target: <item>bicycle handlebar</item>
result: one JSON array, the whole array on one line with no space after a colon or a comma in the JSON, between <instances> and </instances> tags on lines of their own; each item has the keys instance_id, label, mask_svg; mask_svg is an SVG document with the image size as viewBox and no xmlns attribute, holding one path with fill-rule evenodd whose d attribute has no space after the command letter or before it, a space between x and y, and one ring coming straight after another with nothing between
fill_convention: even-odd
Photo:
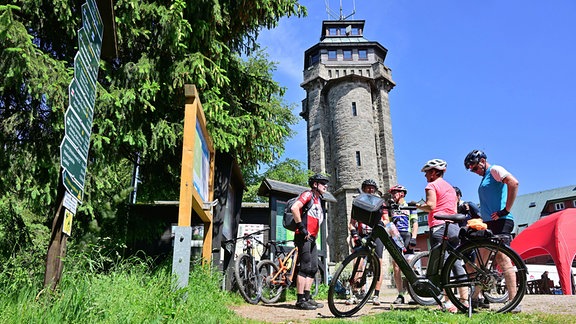
<instances>
[{"instance_id":1,"label":"bicycle handlebar","mask_svg":"<svg viewBox=\"0 0 576 324\"><path fill-rule=\"evenodd\" d=\"M392 200L389 200L385 208L389 210L414 210L418 209L416 205L412 205L410 204L407 206L399 206L399 204Z\"/></svg>"},{"instance_id":2,"label":"bicycle handlebar","mask_svg":"<svg viewBox=\"0 0 576 324\"><path fill-rule=\"evenodd\" d=\"M271 229L270 228L269 226L265 226L262 230L259 230L255 232L245 234L241 236L227 240L226 240L221 243L230 243L239 240L244 239L253 238L259 242L260 244L264 244L263 243L256 239L255 236L263 233Z\"/></svg>"}]
</instances>

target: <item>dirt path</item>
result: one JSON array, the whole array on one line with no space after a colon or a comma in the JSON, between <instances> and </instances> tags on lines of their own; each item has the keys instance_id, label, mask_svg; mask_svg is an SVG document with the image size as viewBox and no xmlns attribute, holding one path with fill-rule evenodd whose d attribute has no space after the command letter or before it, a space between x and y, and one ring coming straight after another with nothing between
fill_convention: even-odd
<instances>
[{"instance_id":1,"label":"dirt path","mask_svg":"<svg viewBox=\"0 0 576 324\"><path fill-rule=\"evenodd\" d=\"M294 307L294 301L281 303L271 304L245 305L234 307L233 310L242 317L270 323L307 323L310 319L319 318L333 318L326 301L322 301L325 305L323 308L312 311L302 311ZM571 314L576 315L576 295L525 295L522 304L522 309L524 313L534 313L538 312L560 314ZM382 304L380 306L366 305L356 316L349 318L353 320L359 316L384 312L390 310L391 303L395 298L394 290L381 293ZM394 305L394 307L404 309L416 309L422 306L412 305Z\"/></svg>"}]
</instances>

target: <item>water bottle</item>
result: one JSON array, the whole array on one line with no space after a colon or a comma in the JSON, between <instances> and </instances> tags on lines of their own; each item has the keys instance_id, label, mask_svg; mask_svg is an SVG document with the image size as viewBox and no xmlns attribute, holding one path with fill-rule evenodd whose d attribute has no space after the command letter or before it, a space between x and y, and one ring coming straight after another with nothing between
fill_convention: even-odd
<instances>
[{"instance_id":1,"label":"water bottle","mask_svg":"<svg viewBox=\"0 0 576 324\"><path fill-rule=\"evenodd\" d=\"M402 238L397 228L394 223L390 222L385 226L386 231L388 234L392 239L397 246L404 252L406 251Z\"/></svg>"}]
</instances>

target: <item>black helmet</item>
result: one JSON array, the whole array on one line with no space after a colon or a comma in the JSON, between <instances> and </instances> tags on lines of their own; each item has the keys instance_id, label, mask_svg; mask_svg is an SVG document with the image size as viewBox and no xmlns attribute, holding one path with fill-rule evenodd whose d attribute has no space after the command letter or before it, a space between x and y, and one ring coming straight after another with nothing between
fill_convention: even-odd
<instances>
[{"instance_id":1,"label":"black helmet","mask_svg":"<svg viewBox=\"0 0 576 324\"><path fill-rule=\"evenodd\" d=\"M376 190L378 190L378 186L375 180L371 179L367 179L363 181L361 187L363 189L367 186L374 186Z\"/></svg>"},{"instance_id":2,"label":"black helmet","mask_svg":"<svg viewBox=\"0 0 576 324\"><path fill-rule=\"evenodd\" d=\"M313 187L313 184L316 183L321 183L325 184L329 182L329 180L326 176L319 173L317 173L310 177L309 178L308 183L310 187Z\"/></svg>"},{"instance_id":3,"label":"black helmet","mask_svg":"<svg viewBox=\"0 0 576 324\"><path fill-rule=\"evenodd\" d=\"M455 186L453 187L457 195L458 196L462 197L462 193L460 189L458 189L460 188Z\"/></svg>"},{"instance_id":4,"label":"black helmet","mask_svg":"<svg viewBox=\"0 0 576 324\"><path fill-rule=\"evenodd\" d=\"M482 158L486 159L487 157L485 153L483 151L479 150L473 150L467 155L464 161L464 165L467 170L471 168L469 167L479 162Z\"/></svg>"}]
</instances>

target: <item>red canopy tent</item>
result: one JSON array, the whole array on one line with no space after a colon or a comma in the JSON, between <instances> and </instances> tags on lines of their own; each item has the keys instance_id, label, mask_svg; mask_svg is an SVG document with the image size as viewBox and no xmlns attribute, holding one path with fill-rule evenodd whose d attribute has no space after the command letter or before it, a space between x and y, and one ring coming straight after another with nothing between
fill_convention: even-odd
<instances>
[{"instance_id":1,"label":"red canopy tent","mask_svg":"<svg viewBox=\"0 0 576 324\"><path fill-rule=\"evenodd\" d=\"M561 286L564 294L568 295L572 294L571 269L572 262L576 254L576 208L570 208L551 214L535 222L522 231L511 243L511 246L523 259L550 254L557 268Z\"/></svg>"}]
</instances>

